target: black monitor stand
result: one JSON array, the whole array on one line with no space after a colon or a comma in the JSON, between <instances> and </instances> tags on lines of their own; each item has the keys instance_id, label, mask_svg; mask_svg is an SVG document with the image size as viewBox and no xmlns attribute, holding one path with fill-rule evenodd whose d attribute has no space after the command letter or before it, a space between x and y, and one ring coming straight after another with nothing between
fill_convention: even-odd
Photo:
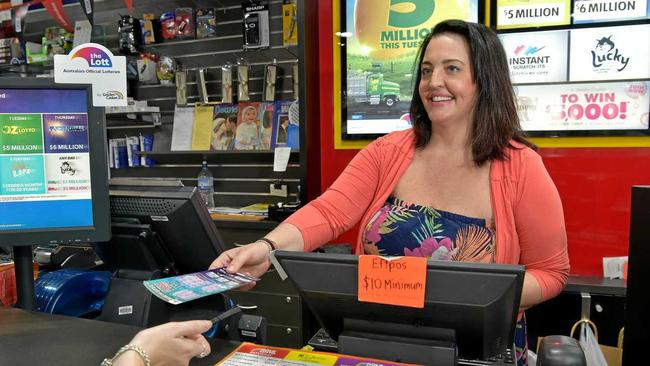
<instances>
[{"instance_id":1,"label":"black monitor stand","mask_svg":"<svg viewBox=\"0 0 650 366\"><path fill-rule=\"evenodd\" d=\"M31 246L13 246L17 297L16 306L26 310L36 310L33 267L32 248Z\"/></svg>"},{"instance_id":2,"label":"black monitor stand","mask_svg":"<svg viewBox=\"0 0 650 366\"><path fill-rule=\"evenodd\" d=\"M453 366L457 364L457 348L455 342L455 330L426 326L416 327L408 325L356 319L344 319L343 329L338 339L338 352L342 354L350 354L365 357L429 365ZM408 355L408 359L404 359L404 355Z\"/></svg>"}]
</instances>

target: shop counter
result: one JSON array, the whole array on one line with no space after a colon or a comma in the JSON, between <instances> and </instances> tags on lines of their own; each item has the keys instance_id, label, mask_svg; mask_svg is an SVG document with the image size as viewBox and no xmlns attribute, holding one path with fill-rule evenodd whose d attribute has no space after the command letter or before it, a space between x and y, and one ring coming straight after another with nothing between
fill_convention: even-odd
<instances>
[{"instance_id":1,"label":"shop counter","mask_svg":"<svg viewBox=\"0 0 650 366\"><path fill-rule=\"evenodd\" d=\"M119 348L128 343L131 339L141 328L106 322L14 309L0 307L0 365L25 366L41 365L58 366L82 366L99 365L103 359L112 357ZM189 365L196 366L211 366L229 354L240 343L219 339L208 339L212 349L211 354L202 359L194 358Z\"/></svg>"}]
</instances>

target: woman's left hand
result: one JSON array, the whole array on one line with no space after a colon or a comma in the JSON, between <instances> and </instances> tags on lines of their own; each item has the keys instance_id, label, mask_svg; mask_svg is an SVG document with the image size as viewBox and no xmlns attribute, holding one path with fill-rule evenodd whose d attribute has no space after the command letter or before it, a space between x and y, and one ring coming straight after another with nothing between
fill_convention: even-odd
<instances>
[{"instance_id":1,"label":"woman's left hand","mask_svg":"<svg viewBox=\"0 0 650 366\"><path fill-rule=\"evenodd\" d=\"M204 357L210 353L210 345L201 334L212 328L212 322L205 320L195 320L197 321L175 322L167 323L154 327L143 330L136 334L129 344L142 348L149 355L151 366L184 365L188 365L190 360L194 357ZM128 366L135 365L131 361L135 355L133 351L128 351L116 359L113 364L115 366Z\"/></svg>"}]
</instances>

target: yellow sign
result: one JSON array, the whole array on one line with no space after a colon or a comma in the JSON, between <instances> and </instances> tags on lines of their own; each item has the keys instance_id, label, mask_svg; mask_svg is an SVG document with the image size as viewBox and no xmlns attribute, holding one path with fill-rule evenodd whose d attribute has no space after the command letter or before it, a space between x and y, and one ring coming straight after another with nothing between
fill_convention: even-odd
<instances>
[{"instance_id":1,"label":"yellow sign","mask_svg":"<svg viewBox=\"0 0 650 366\"><path fill-rule=\"evenodd\" d=\"M416 52L422 41L436 24L445 19L460 19L477 21L475 13L471 8L475 1L393 0L357 0L354 7L354 31L355 39L351 40L349 44L352 52L368 56L373 59L384 60L399 58Z\"/></svg>"},{"instance_id":2,"label":"yellow sign","mask_svg":"<svg viewBox=\"0 0 650 366\"><path fill-rule=\"evenodd\" d=\"M311 365L322 365L331 366L335 365L338 358L337 356L327 354L306 352L302 351L290 351L284 359L288 361L294 361L302 363L307 363Z\"/></svg>"}]
</instances>

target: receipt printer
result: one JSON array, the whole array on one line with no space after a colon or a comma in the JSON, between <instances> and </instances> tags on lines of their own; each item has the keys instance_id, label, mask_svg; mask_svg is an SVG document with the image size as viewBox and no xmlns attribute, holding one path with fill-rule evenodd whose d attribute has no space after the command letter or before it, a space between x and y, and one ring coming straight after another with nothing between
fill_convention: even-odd
<instances>
[{"instance_id":1,"label":"receipt printer","mask_svg":"<svg viewBox=\"0 0 650 366\"><path fill-rule=\"evenodd\" d=\"M243 314L239 321L239 331L240 339L243 343L245 341L263 345L267 343L267 322L265 317L246 314Z\"/></svg>"}]
</instances>

